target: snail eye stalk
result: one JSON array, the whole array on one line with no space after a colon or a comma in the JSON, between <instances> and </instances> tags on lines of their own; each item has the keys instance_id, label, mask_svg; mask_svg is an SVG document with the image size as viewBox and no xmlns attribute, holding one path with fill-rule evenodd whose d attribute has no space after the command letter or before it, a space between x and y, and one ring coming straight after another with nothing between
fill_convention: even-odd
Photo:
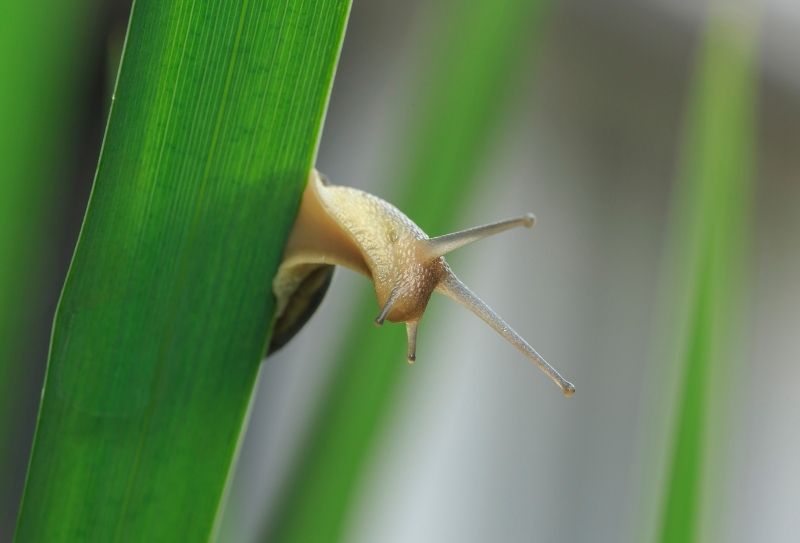
<instances>
[{"instance_id":1,"label":"snail eye stalk","mask_svg":"<svg viewBox=\"0 0 800 543\"><path fill-rule=\"evenodd\" d=\"M495 312L452 273L439 284L437 290L468 309L484 321L494 330L509 342L531 361L559 387L564 395L568 397L574 394L576 388L563 378L558 371L554 368Z\"/></svg>"},{"instance_id":2,"label":"snail eye stalk","mask_svg":"<svg viewBox=\"0 0 800 543\"><path fill-rule=\"evenodd\" d=\"M457 249L474 242L500 233L513 228L521 227L532 228L535 224L535 217L532 213L528 213L523 216L475 227L449 234L432 238L425 241L427 256L431 259L443 256Z\"/></svg>"}]
</instances>

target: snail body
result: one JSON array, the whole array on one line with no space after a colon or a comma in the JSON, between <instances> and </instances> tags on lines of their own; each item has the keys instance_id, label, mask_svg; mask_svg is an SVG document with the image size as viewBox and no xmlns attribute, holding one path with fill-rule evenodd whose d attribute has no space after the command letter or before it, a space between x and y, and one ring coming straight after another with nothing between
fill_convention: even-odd
<instances>
[{"instance_id":1,"label":"snail body","mask_svg":"<svg viewBox=\"0 0 800 543\"><path fill-rule=\"evenodd\" d=\"M334 266L341 266L366 276L373 282L380 311L374 322L381 326L386 320L406 323L408 338L408 362L416 359L416 341L418 325L433 292L439 292L459 302L485 321L539 367L569 396L575 389L504 321L458 279L445 260L444 255L473 241L519 226L532 227L535 221L532 214L431 239L412 221L396 207L378 197L354 188L333 185L313 169L301 202L299 213L285 250L284 257L272 285L277 300L276 321L270 353L285 344L302 326L319 304L329 284Z\"/></svg>"}]
</instances>

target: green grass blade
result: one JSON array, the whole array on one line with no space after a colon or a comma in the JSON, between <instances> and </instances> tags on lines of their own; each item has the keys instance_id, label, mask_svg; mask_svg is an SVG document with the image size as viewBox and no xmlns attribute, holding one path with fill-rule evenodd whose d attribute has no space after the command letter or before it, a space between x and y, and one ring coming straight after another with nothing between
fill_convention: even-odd
<instances>
[{"instance_id":1,"label":"green grass blade","mask_svg":"<svg viewBox=\"0 0 800 543\"><path fill-rule=\"evenodd\" d=\"M737 342L738 321L743 313L739 305L744 299L744 270L747 264L749 217L748 203L752 188L754 137L754 99L755 79L752 30L726 19L719 13L712 12L696 77L686 149L687 158L682 199L674 210L673 221L684 226L679 231L680 243L674 264L683 276L689 297L684 317L685 345L679 362L683 370L672 458L668 469L660 528L656 538L662 543L704 541L702 522L709 484L709 449L714 446L711 440L715 428L724 424L713 407L722 402L736 370L734 346Z\"/></svg>"},{"instance_id":2,"label":"green grass blade","mask_svg":"<svg viewBox=\"0 0 800 543\"><path fill-rule=\"evenodd\" d=\"M16 538L17 542L96 541L206 541L209 537L235 450L273 312L271 285L314 156L350 4L349 0L218 1L138 0L133 9L121 69L89 208L56 316L45 388Z\"/></svg>"},{"instance_id":3,"label":"green grass blade","mask_svg":"<svg viewBox=\"0 0 800 543\"><path fill-rule=\"evenodd\" d=\"M403 193L392 200L431 235L448 232L476 182L476 169L486 155L508 97L519 84L521 60L530 59L545 1L503 0L499 2L445 2L434 30L436 34L433 58L421 86L419 115L409 128L409 145L398 154L393 186ZM385 326L379 330L370 324L378 309L372 292L367 292L355 305L355 319L344 343L348 348L339 355L335 374L306 444L275 515L266 530L265 541L298 542L333 541L340 538L359 478L367 460L370 448L392 404L393 394L408 370L405 360L405 332L402 326ZM436 326L430 317L423 324L428 330Z\"/></svg>"}]
</instances>

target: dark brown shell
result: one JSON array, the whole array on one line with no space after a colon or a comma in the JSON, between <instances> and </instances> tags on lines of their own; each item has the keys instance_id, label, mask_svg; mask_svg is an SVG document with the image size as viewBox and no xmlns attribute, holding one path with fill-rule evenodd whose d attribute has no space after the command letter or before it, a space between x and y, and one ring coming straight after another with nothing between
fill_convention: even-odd
<instances>
[{"instance_id":1,"label":"dark brown shell","mask_svg":"<svg viewBox=\"0 0 800 543\"><path fill-rule=\"evenodd\" d=\"M319 306L330 285L335 267L331 265L320 265L307 274L298 287L291 295L287 305L281 316L276 320L268 349L267 357L288 343L300 330L310 318Z\"/></svg>"}]
</instances>

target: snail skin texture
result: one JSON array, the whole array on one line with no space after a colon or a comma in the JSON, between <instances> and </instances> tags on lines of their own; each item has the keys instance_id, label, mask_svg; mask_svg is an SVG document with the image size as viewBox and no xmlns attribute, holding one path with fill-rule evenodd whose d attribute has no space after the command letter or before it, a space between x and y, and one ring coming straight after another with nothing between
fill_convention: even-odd
<instances>
[{"instance_id":1,"label":"snail skin texture","mask_svg":"<svg viewBox=\"0 0 800 543\"><path fill-rule=\"evenodd\" d=\"M406 323L408 339L407 361L415 362L418 325L432 293L436 291L451 298L477 315L543 371L569 397L576 390L496 313L455 276L444 258L445 254L475 241L518 226L533 227L535 219L532 214L433 238L429 238L420 228L394 206L375 196L354 188L333 185L313 169L302 198L301 207L273 285L277 301L276 321L269 353L273 352L289 341L305 323L318 306L330 282L334 265L342 266L372 279L381 311L374 322L381 326L385 320Z\"/></svg>"}]
</instances>

